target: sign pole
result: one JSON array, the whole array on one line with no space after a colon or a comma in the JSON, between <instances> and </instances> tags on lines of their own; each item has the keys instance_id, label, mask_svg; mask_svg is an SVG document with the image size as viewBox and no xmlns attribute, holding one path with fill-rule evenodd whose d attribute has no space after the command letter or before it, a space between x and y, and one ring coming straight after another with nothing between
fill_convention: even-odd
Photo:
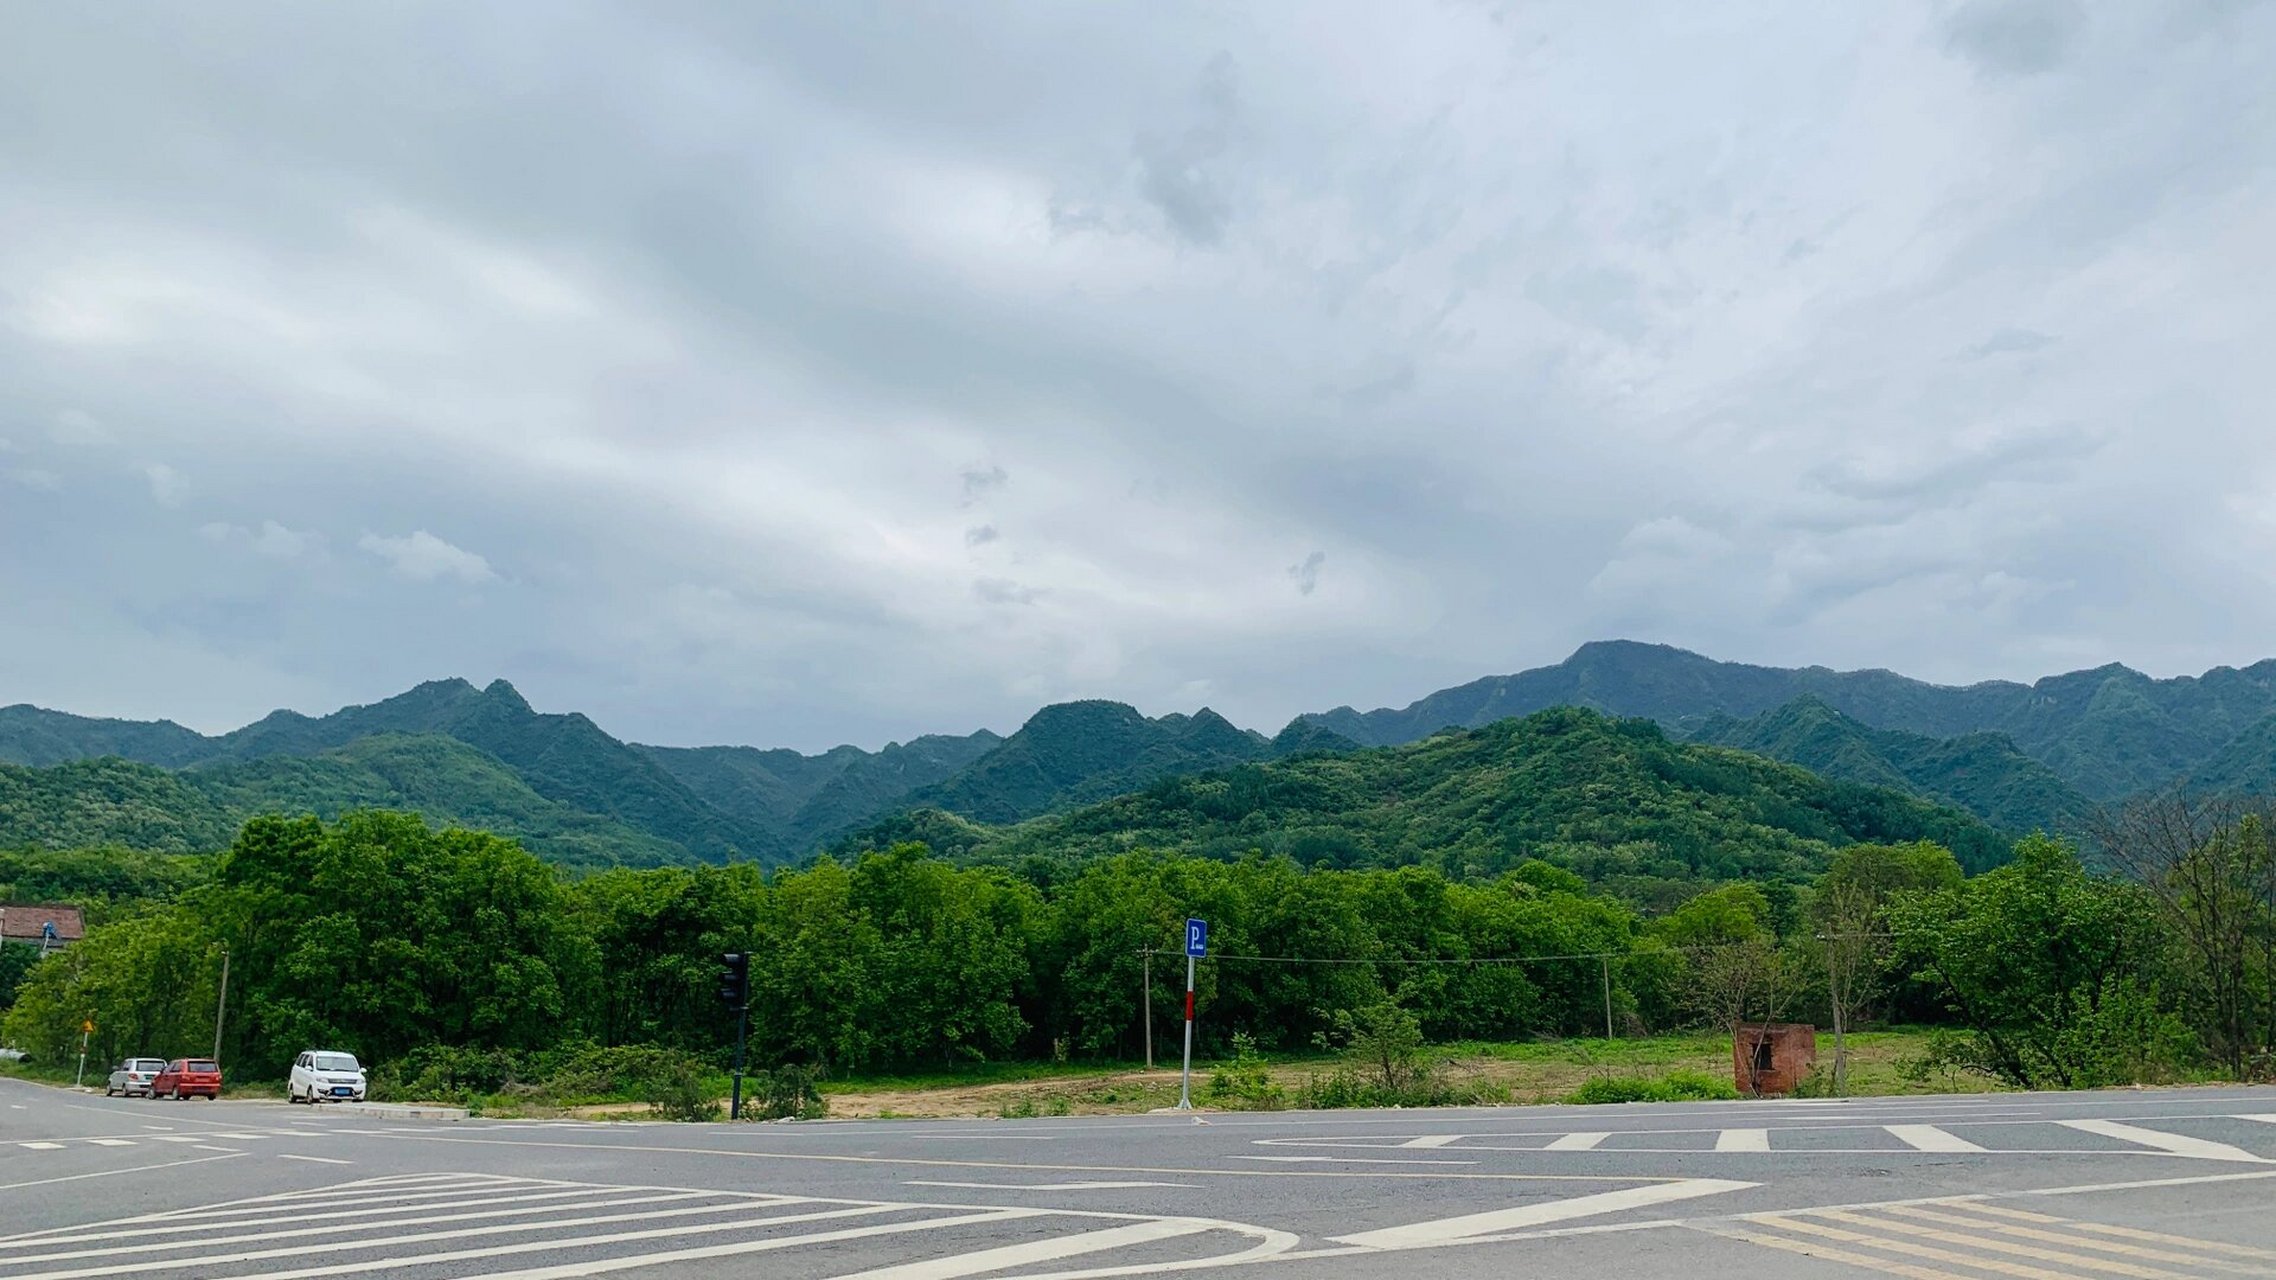
<instances>
[{"instance_id":1,"label":"sign pole","mask_svg":"<svg viewBox=\"0 0 2276 1280\"><path fill-rule=\"evenodd\" d=\"M82 1026L82 1044L78 1059L78 1067L75 1076L74 1088L78 1088L83 1084L84 1070L88 1049L88 1044L94 1025L92 1020L84 1020Z\"/></svg>"},{"instance_id":2,"label":"sign pole","mask_svg":"<svg viewBox=\"0 0 2276 1280\"><path fill-rule=\"evenodd\" d=\"M1193 1110L1190 1092L1192 1051L1194 1030L1196 960L1206 954L1207 926L1204 920L1189 918L1186 923L1187 982L1185 1000L1184 1046L1180 1096L1177 1110Z\"/></svg>"}]
</instances>

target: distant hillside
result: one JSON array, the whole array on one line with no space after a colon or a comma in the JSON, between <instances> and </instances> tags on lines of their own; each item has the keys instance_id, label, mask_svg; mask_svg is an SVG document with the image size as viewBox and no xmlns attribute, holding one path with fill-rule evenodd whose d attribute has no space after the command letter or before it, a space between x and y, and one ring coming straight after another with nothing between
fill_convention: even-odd
<instances>
[{"instance_id":1,"label":"distant hillside","mask_svg":"<svg viewBox=\"0 0 2276 1280\"><path fill-rule=\"evenodd\" d=\"M1720 662L1668 646L1613 641L1589 643L1559 665L1480 680L1430 695L1404 708L1359 712L1345 706L1302 719L1369 746L1408 742L1446 727L1469 727L1558 705L1586 706L1617 715L1648 717L1678 730L1697 730L1714 717L1753 718L1809 695L1869 727L1937 738L2000 733L2090 801L2108 801L2171 783L2206 765L2237 736L2276 711L2276 660L2160 681L2118 665L2045 678L2034 683L1989 682L1963 687L1938 686L1884 671L1837 672L1823 667L1789 669Z\"/></svg>"},{"instance_id":2,"label":"distant hillside","mask_svg":"<svg viewBox=\"0 0 2276 1280\"><path fill-rule=\"evenodd\" d=\"M2084 832L2093 804L2045 766L2027 756L2002 734L1981 733L1946 739L1870 727L1839 712L1815 695L1807 695L1753 719L1713 718L1690 737L1692 741L1741 749L1801 766L1830 779L1899 789L1968 811L2001 830L2016 833L2043 831L2076 835Z\"/></svg>"},{"instance_id":3,"label":"distant hillside","mask_svg":"<svg viewBox=\"0 0 2276 1280\"><path fill-rule=\"evenodd\" d=\"M1149 719L1122 703L1087 701L1047 706L998 747L942 783L916 792L909 800L983 822L1009 822L1132 791L1164 777L1193 773L1268 757L1274 753L1273 743L1259 734L1237 728L1211 710Z\"/></svg>"},{"instance_id":4,"label":"distant hillside","mask_svg":"<svg viewBox=\"0 0 2276 1280\"><path fill-rule=\"evenodd\" d=\"M245 819L258 813L315 814L329 819L354 808L381 807L418 811L436 823L477 827L519 837L534 851L561 864L590 867L688 862L692 856L678 846L540 796L499 760L463 743L440 736L378 735L311 757L273 757L172 771L114 758L37 768L0 765L0 847L35 846L54 848L113 845L160 852L208 852L225 846Z\"/></svg>"},{"instance_id":5,"label":"distant hillside","mask_svg":"<svg viewBox=\"0 0 2276 1280\"><path fill-rule=\"evenodd\" d=\"M872 753L846 745L812 757L784 749L764 750L749 747L639 748L701 799L740 822L775 833L775 845L794 854L812 850L828 838L903 803L912 793L956 775L1005 742L1001 736L983 729L968 736L928 735Z\"/></svg>"},{"instance_id":6,"label":"distant hillside","mask_svg":"<svg viewBox=\"0 0 2276 1280\"><path fill-rule=\"evenodd\" d=\"M1256 850L1339 866L1435 865L1453 874L1491 874L1539 856L1645 902L1671 903L1707 880L1732 877L1799 881L1821 868L1833 849L1855 842L1931 839L1947 844L1974 870L2003 861L2009 842L1970 815L1894 791L1834 781L1744 752L1673 741L1652 721L1610 719L1586 710L1560 709L1392 748L1252 764L1159 782L1138 793L1009 827L981 828L947 814L910 814L848 839L848 849L917 836L966 856L999 861L1078 859L1136 848L1174 849L1231 858Z\"/></svg>"}]
</instances>

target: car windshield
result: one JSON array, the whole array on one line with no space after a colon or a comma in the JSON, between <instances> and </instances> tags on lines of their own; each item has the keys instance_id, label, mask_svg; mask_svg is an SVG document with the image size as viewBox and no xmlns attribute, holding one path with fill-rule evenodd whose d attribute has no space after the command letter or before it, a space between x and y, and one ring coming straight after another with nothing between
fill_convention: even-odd
<instances>
[{"instance_id":1,"label":"car windshield","mask_svg":"<svg viewBox=\"0 0 2276 1280\"><path fill-rule=\"evenodd\" d=\"M314 1065L317 1070L349 1072L360 1069L356 1058L352 1054L336 1053L320 1053L315 1056Z\"/></svg>"},{"instance_id":2,"label":"car windshield","mask_svg":"<svg viewBox=\"0 0 2276 1280\"><path fill-rule=\"evenodd\" d=\"M128 1070L147 1072L154 1072L162 1070L165 1064L164 1060L146 1059L139 1059L128 1062Z\"/></svg>"},{"instance_id":3,"label":"car windshield","mask_svg":"<svg viewBox=\"0 0 2276 1280\"><path fill-rule=\"evenodd\" d=\"M217 1062L209 1060L191 1060L186 1063L184 1070L189 1073L213 1073L219 1070Z\"/></svg>"}]
</instances>

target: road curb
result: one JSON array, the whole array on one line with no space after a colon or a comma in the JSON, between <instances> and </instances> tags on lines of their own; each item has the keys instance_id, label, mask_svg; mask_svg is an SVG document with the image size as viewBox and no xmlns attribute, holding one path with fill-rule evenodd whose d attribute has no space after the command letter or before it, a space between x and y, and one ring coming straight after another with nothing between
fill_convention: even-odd
<instances>
[{"instance_id":1,"label":"road curb","mask_svg":"<svg viewBox=\"0 0 2276 1280\"><path fill-rule=\"evenodd\" d=\"M468 1119L470 1114L466 1109L442 1106L374 1103L341 1103L328 1105L340 1111L382 1119L460 1121Z\"/></svg>"}]
</instances>

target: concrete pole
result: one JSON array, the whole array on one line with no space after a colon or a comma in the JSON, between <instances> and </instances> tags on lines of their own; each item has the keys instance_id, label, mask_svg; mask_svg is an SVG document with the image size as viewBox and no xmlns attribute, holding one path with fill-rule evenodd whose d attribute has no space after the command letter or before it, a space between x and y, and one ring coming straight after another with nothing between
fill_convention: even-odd
<instances>
[{"instance_id":1,"label":"concrete pole","mask_svg":"<svg viewBox=\"0 0 2276 1280\"><path fill-rule=\"evenodd\" d=\"M1609 955L1599 955L1605 1018L1605 1037L1608 1041L1614 1038L1612 1006L1609 982Z\"/></svg>"},{"instance_id":2,"label":"concrete pole","mask_svg":"<svg viewBox=\"0 0 2276 1280\"><path fill-rule=\"evenodd\" d=\"M1151 1005L1150 949L1142 949L1142 997L1141 1006L1145 1062L1146 1070L1153 1070L1155 1063L1153 1047Z\"/></svg>"},{"instance_id":3,"label":"concrete pole","mask_svg":"<svg viewBox=\"0 0 2276 1280\"><path fill-rule=\"evenodd\" d=\"M220 1062L229 975L230 956L225 947L222 952L222 968L220 977L214 1038L213 1057L216 1063Z\"/></svg>"}]
</instances>

